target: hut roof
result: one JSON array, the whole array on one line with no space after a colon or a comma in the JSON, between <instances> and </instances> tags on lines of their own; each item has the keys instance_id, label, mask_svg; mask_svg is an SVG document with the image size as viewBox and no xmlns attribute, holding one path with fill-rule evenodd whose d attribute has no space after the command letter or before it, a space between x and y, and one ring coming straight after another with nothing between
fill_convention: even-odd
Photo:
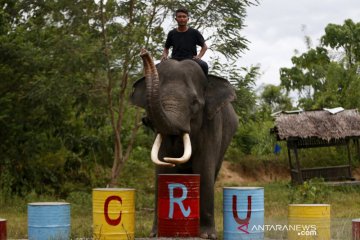
<instances>
[{"instance_id":1,"label":"hut roof","mask_svg":"<svg viewBox=\"0 0 360 240\"><path fill-rule=\"evenodd\" d=\"M328 141L336 139L343 139L347 137L360 137L360 115L356 109L349 110L344 110L334 114L327 110L306 111L291 113L291 114L283 112L276 115L275 118L275 132L279 140L287 140L290 138L317 138Z\"/></svg>"}]
</instances>

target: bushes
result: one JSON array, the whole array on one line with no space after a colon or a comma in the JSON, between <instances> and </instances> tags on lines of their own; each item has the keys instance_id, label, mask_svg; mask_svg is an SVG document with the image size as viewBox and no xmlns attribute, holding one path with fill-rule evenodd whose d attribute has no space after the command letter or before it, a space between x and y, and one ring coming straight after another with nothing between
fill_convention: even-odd
<instances>
[{"instance_id":1,"label":"bushes","mask_svg":"<svg viewBox=\"0 0 360 240\"><path fill-rule=\"evenodd\" d=\"M270 134L270 130L273 126L273 121L270 120L266 121L259 121L250 120L246 124L240 125L227 152L226 157L227 160L236 162L240 162L243 157L247 155L251 155L257 158L262 158L266 156L270 156L270 158L273 158L274 149L276 142L275 136ZM278 143L284 148L284 143Z\"/></svg>"},{"instance_id":2,"label":"bushes","mask_svg":"<svg viewBox=\"0 0 360 240\"><path fill-rule=\"evenodd\" d=\"M289 197L290 203L303 204L324 204L328 202L331 191L329 187L324 184L324 180L315 178L308 181L306 181L301 185L294 186L290 185L289 186L289 190L290 192Z\"/></svg>"}]
</instances>

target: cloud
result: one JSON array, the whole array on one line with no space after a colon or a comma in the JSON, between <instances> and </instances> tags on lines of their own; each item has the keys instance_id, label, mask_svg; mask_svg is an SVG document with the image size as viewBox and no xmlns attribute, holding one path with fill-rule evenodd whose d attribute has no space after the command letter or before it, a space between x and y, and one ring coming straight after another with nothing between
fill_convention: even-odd
<instances>
[{"instance_id":1,"label":"cloud","mask_svg":"<svg viewBox=\"0 0 360 240\"><path fill-rule=\"evenodd\" d=\"M320 1L308 0L299 0L295 1L283 0L261 0L259 6L249 7L245 23L247 26L243 31L244 36L251 42L248 50L239 61L239 66L247 66L260 64L263 74L259 80L258 85L265 83L268 84L280 84L279 69L282 67L291 67L291 57L294 56L294 50L296 49L301 53L306 51L307 47L304 40L305 35L311 38L313 46L318 45L320 37L324 34L324 29L329 23L333 23L342 25L346 19L352 19L355 23L360 21L360 0L324 0Z\"/></svg>"}]
</instances>

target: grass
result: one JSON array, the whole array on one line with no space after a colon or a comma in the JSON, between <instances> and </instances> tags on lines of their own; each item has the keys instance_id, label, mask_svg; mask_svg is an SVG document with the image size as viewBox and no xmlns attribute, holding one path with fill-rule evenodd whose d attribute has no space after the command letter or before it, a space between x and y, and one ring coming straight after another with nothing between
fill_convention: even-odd
<instances>
[{"instance_id":1,"label":"grass","mask_svg":"<svg viewBox=\"0 0 360 240\"><path fill-rule=\"evenodd\" d=\"M222 181L216 184L215 209L216 227L220 240L223 236L222 187L227 186L260 186L264 187L265 193L265 225L287 224L287 220L288 204L296 202L309 201L316 201L320 203L327 203L331 205L331 233L332 239L351 239L351 223L352 219L360 217L360 186L329 187L319 183L309 183L310 188L291 186L287 180L279 180L271 182L257 182L242 184L234 182L226 182ZM7 224L8 238L13 239L22 239L27 238L27 204L31 202L42 201L65 201L71 203L71 239L92 237L92 204L91 193L87 192L73 192L65 199L57 199L51 196L38 196L35 194L29 194L26 198L14 197L7 201L0 195L0 218L4 218L8 220ZM144 178L130 186L125 187L136 187L136 238L147 237L151 230L152 222L154 213L153 208L154 197L153 190L153 179ZM273 239L286 239L287 233L280 231L265 231L265 237Z\"/></svg>"}]
</instances>

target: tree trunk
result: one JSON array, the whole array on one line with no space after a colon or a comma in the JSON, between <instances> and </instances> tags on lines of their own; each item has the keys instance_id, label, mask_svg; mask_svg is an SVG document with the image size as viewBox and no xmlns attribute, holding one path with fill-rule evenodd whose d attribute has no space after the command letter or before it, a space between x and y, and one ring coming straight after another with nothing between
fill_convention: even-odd
<instances>
[{"instance_id":1,"label":"tree trunk","mask_svg":"<svg viewBox=\"0 0 360 240\"><path fill-rule=\"evenodd\" d=\"M128 75L132 65L130 51L125 55L122 71L122 76L119 84L120 90L117 103L114 104L113 99L113 89L114 77L111 68L111 50L108 43L106 24L107 20L105 14L103 0L100 0L101 27L104 52L108 84L107 90L108 106L111 121L111 125L114 133L114 149L113 164L108 185L108 187L116 187L119 175L125 163L129 158L137 132L140 126L138 123L140 120L140 110L137 110L136 114L134 128L133 126L130 142L124 150L121 137L121 131L123 122L123 118L126 101L125 100L125 96L128 80ZM129 14L129 32L132 32L133 16L133 11L134 1L131 1L131 8Z\"/></svg>"}]
</instances>

